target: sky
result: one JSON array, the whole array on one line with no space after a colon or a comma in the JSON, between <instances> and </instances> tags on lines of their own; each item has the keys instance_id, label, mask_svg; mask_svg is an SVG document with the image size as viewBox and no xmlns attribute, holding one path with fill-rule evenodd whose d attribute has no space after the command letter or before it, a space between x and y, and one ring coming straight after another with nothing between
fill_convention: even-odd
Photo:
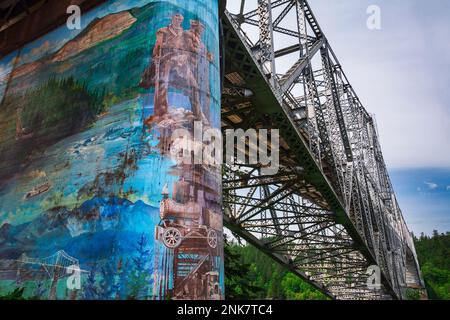
<instances>
[{"instance_id":1,"label":"sky","mask_svg":"<svg viewBox=\"0 0 450 320\"><path fill-rule=\"evenodd\" d=\"M450 231L450 36L450 0L429 0L425 2L417 0L309 0L310 5L322 29L339 60L350 82L367 110L375 115L383 153L399 203L410 230L417 234L423 232L430 235L435 228L441 232ZM367 10L370 5L377 5L381 11L381 30L370 30L367 26L368 15ZM235 12L239 2L231 0L230 11Z\"/></svg>"}]
</instances>

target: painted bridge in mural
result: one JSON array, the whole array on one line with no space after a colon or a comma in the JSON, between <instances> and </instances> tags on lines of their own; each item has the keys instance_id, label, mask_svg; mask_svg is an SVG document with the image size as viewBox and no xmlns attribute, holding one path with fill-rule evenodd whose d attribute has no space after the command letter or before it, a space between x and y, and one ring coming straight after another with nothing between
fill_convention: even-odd
<instances>
[{"instance_id":1,"label":"painted bridge in mural","mask_svg":"<svg viewBox=\"0 0 450 320\"><path fill-rule=\"evenodd\" d=\"M381 150L374 119L364 107L353 89L306 0L267 0L249 1L241 0L239 12L231 13L225 9L222 16L225 71L222 98L222 128L280 128L280 171L274 176L261 175L259 165L228 168L224 175L223 186L225 225L238 235L332 298L343 299L405 299L405 288L424 288L413 242L395 196ZM368 266L378 266L381 271L381 285L377 291L367 285L370 274Z\"/></svg>"}]
</instances>

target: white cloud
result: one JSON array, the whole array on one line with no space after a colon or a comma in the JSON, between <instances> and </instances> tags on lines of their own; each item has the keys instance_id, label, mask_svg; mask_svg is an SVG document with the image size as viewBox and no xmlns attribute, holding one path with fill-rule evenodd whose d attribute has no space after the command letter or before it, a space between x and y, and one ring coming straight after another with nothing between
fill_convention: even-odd
<instances>
[{"instance_id":1,"label":"white cloud","mask_svg":"<svg viewBox=\"0 0 450 320\"><path fill-rule=\"evenodd\" d=\"M450 185L445 188L447 189L445 190L450 191Z\"/></svg>"},{"instance_id":2,"label":"white cloud","mask_svg":"<svg viewBox=\"0 0 450 320\"><path fill-rule=\"evenodd\" d=\"M433 182L424 182L424 185L425 183L428 187L428 189L433 190L437 189L438 188L438 184L437 184Z\"/></svg>"}]
</instances>

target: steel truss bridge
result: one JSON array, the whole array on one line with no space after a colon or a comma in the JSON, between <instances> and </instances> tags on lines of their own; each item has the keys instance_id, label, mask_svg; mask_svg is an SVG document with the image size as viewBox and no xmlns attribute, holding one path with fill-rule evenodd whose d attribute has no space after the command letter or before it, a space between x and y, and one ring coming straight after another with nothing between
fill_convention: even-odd
<instances>
[{"instance_id":1,"label":"steel truss bridge","mask_svg":"<svg viewBox=\"0 0 450 320\"><path fill-rule=\"evenodd\" d=\"M224 171L223 184L225 224L229 229L331 298L340 299L403 299L407 288L424 288L412 237L406 225L394 193L383 158L374 119L365 109L352 87L307 1L303 0L241 0L238 13L228 12L222 2L222 33L224 57L224 77L222 97L222 129L280 129L280 171L275 175L262 175L260 164L228 166ZM367 270L369 266L378 266L381 272L381 285L379 289L368 288L367 282L370 274Z\"/></svg>"}]
</instances>

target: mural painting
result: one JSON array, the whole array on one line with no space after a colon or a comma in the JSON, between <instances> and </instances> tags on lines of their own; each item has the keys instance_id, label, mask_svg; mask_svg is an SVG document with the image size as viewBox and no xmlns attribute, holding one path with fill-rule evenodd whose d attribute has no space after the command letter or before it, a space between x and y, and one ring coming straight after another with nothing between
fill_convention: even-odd
<instances>
[{"instance_id":1,"label":"mural painting","mask_svg":"<svg viewBox=\"0 0 450 320\"><path fill-rule=\"evenodd\" d=\"M24 287L24 296L45 299L221 299L224 295L220 165L193 164L180 161L172 152L172 134L181 128L193 133L197 122L205 129L220 129L220 100L217 2L208 0L182 1L115 0L83 14L83 30L69 30L64 26L0 59L0 295Z\"/></svg>"}]
</instances>

